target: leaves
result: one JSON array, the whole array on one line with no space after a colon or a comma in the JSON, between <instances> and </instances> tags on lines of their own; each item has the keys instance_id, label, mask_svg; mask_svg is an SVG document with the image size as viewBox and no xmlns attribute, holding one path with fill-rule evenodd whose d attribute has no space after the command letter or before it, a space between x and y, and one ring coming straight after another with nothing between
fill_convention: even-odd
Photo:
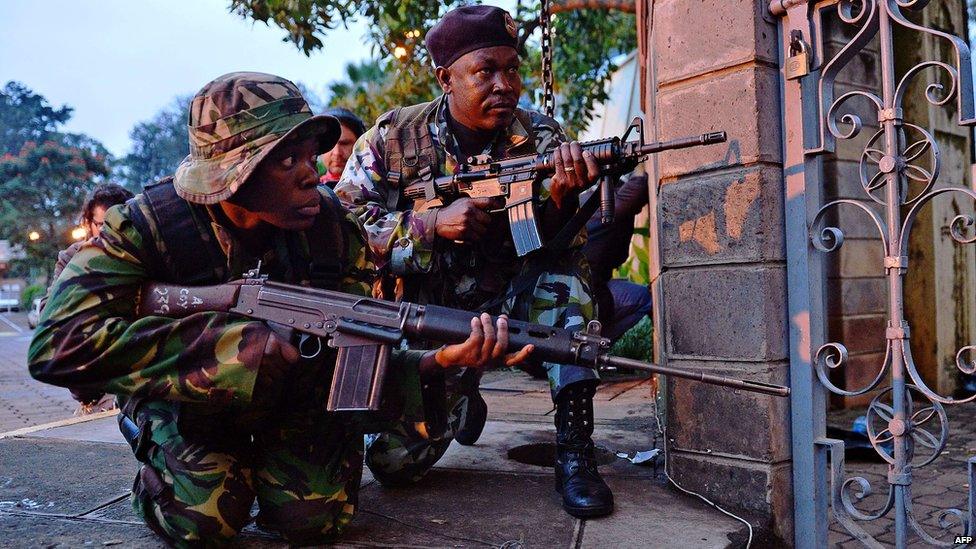
<instances>
[{"instance_id":1,"label":"leaves","mask_svg":"<svg viewBox=\"0 0 976 549\"><path fill-rule=\"evenodd\" d=\"M0 117L4 122L2 129L5 147L21 144L16 150L4 148L0 163L0 237L23 249L25 256L19 267L47 271L54 265L57 252L71 244L70 232L77 224L79 211L86 196L94 186L109 177L111 157L99 142L85 135L58 133L58 126L70 118L71 109L64 106L58 109L49 108L46 100L19 83L9 82L0 94ZM27 236L32 230L39 233L40 239L32 241Z\"/></svg>"},{"instance_id":2,"label":"leaves","mask_svg":"<svg viewBox=\"0 0 976 549\"><path fill-rule=\"evenodd\" d=\"M65 106L56 109L50 106L45 98L37 94L19 82L9 81L0 92L0 155L17 154L27 141L43 142L61 124L67 121L71 116L72 108Z\"/></svg>"},{"instance_id":3,"label":"leaves","mask_svg":"<svg viewBox=\"0 0 976 549\"><path fill-rule=\"evenodd\" d=\"M422 40L427 31L447 11L468 2L453 0L438 2L406 0L230 0L230 10L242 17L276 25L286 31L285 41L290 41L306 54L322 48L321 38L340 25L359 19L366 20L373 59L367 62L348 66L346 78L330 86L333 104L351 109L369 122L387 110L432 99L439 93ZM605 86L616 66L611 60L636 48L636 23L632 14L604 9L578 9L553 15L555 84L559 117L570 135L574 136L591 120L594 104L607 99ZM538 106L535 90L540 90L541 59L538 44L539 2L518 0L513 15L519 22L525 96L522 101ZM402 48L403 56L395 57L396 48Z\"/></svg>"},{"instance_id":4,"label":"leaves","mask_svg":"<svg viewBox=\"0 0 976 549\"><path fill-rule=\"evenodd\" d=\"M143 186L173 174L177 166L189 152L189 139L187 125L189 104L192 97L187 95L177 97L166 107L161 110L150 120L136 124L130 132L131 148L129 153L121 159L117 175L120 183L131 191L138 192Z\"/></svg>"}]
</instances>

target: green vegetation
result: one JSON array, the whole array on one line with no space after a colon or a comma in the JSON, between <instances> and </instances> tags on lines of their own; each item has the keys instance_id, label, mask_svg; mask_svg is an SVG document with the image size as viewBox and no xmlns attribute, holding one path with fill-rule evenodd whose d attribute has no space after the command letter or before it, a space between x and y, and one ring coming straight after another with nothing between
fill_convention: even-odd
<instances>
[{"instance_id":1,"label":"green vegetation","mask_svg":"<svg viewBox=\"0 0 976 549\"><path fill-rule=\"evenodd\" d=\"M653 362L652 346L653 340L653 326L650 318L645 317L636 325L628 331L616 342L612 348L612 354L617 356L644 361Z\"/></svg>"},{"instance_id":2,"label":"green vegetation","mask_svg":"<svg viewBox=\"0 0 976 549\"><path fill-rule=\"evenodd\" d=\"M22 291L20 299L21 307L21 311L28 311L31 309L34 299L38 297L42 297L45 293L46 289L43 285L37 284L33 284L28 286Z\"/></svg>"},{"instance_id":3,"label":"green vegetation","mask_svg":"<svg viewBox=\"0 0 976 549\"><path fill-rule=\"evenodd\" d=\"M275 25L286 31L285 39L307 54L322 48L322 38L331 31L354 20L365 20L373 56L368 62L347 67L345 79L331 86L332 103L352 109L369 122L391 108L432 99L437 90L429 59L423 45L423 38L429 28L450 9L469 2L458 0L431 2L416 0L230 0L230 9L243 18ZM578 9L553 15L555 84L559 116L572 137L591 119L593 106L606 98L605 83L616 68L611 59L636 48L636 24L633 14L603 9ZM519 23L525 88L533 93L541 92L538 14L538 0L518 0L513 15ZM526 96L528 101L537 105L540 97Z\"/></svg>"},{"instance_id":4,"label":"green vegetation","mask_svg":"<svg viewBox=\"0 0 976 549\"><path fill-rule=\"evenodd\" d=\"M85 135L65 133L58 130L71 116L71 107L53 108L43 97L18 82L8 82L0 92L0 173L0 238L9 240L11 245L23 250L25 258L14 261L12 275L33 278L38 274L50 274L57 252L71 243L71 230L77 226L77 216L86 195L96 184L106 179L109 173L109 154L101 144Z\"/></svg>"}]
</instances>

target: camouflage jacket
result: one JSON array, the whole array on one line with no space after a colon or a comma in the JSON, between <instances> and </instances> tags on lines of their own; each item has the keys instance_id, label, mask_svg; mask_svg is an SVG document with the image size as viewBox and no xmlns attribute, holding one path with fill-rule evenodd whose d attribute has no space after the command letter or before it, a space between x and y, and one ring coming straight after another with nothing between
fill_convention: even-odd
<instances>
[{"instance_id":1,"label":"camouflage jacket","mask_svg":"<svg viewBox=\"0 0 976 549\"><path fill-rule=\"evenodd\" d=\"M56 282L30 346L28 360L31 374L40 381L67 387L134 397L128 400L154 399L241 408L250 402L269 332L263 323L220 312L197 313L181 319L155 316L136 318L135 308L142 283L159 278L150 266L157 263L152 254L164 244L160 241L148 243L132 221L137 207L144 216L150 212L142 194L126 204L109 209L102 234L77 252ZM209 218L212 233L226 257L226 270L222 282L238 279L260 259L264 270L272 280L298 284L309 284L293 266L308 263L308 238L325 236L286 231L274 232L267 250L259 256L252 255L219 220L218 206L190 205L194 217ZM348 230L348 263L340 288L347 292L369 295L371 287L367 278L375 274L357 219L348 214L341 225ZM399 365L416 367L420 353L399 353ZM331 209L323 207L323 215L330 215Z\"/></svg>"},{"instance_id":2,"label":"camouflage jacket","mask_svg":"<svg viewBox=\"0 0 976 549\"><path fill-rule=\"evenodd\" d=\"M488 234L475 243L461 245L435 237L436 210L415 212L398 187L388 179L388 168L385 164L387 137L393 115L392 111L379 118L376 124L359 138L335 191L344 205L356 214L365 227L369 244L379 264L405 280L407 299L433 302L449 306L471 309L498 295L524 266L516 256L506 216L502 213L494 214L494 223ZM485 151L496 158L543 152L566 140L562 130L555 120L533 111L520 111L520 118L531 121L528 129L516 117ZM426 120L436 153L435 175L452 175L459 164L459 147L448 126L446 97L437 98ZM545 179L539 183L536 192L537 207L541 213L550 203L548 188L551 180Z\"/></svg>"}]
</instances>

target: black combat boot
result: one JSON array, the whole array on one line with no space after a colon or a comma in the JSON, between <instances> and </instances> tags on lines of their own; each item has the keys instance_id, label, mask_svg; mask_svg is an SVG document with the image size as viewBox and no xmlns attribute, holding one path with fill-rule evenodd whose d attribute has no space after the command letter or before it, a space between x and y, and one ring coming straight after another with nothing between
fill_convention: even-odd
<instances>
[{"instance_id":1,"label":"black combat boot","mask_svg":"<svg viewBox=\"0 0 976 549\"><path fill-rule=\"evenodd\" d=\"M593 432L593 409L592 398L595 392L595 385L583 384L574 384L563 389L557 398L555 421L557 432L557 453L555 467L555 489L563 496L563 507L572 516L582 518L605 516L613 511L613 496L610 489L598 473L594 445L591 436Z\"/></svg>"}]
</instances>

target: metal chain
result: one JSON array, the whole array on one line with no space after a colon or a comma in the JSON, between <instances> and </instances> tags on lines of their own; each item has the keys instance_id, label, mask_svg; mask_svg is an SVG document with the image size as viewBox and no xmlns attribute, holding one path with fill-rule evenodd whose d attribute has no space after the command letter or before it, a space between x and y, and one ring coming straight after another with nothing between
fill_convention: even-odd
<instances>
[{"instance_id":1,"label":"metal chain","mask_svg":"<svg viewBox=\"0 0 976 549\"><path fill-rule=\"evenodd\" d=\"M541 40L542 62L542 77L543 89L542 106L544 114L552 118L555 113L555 102L553 89L552 46L552 32L550 16L549 0L541 0L540 17L540 23L542 34Z\"/></svg>"}]
</instances>

